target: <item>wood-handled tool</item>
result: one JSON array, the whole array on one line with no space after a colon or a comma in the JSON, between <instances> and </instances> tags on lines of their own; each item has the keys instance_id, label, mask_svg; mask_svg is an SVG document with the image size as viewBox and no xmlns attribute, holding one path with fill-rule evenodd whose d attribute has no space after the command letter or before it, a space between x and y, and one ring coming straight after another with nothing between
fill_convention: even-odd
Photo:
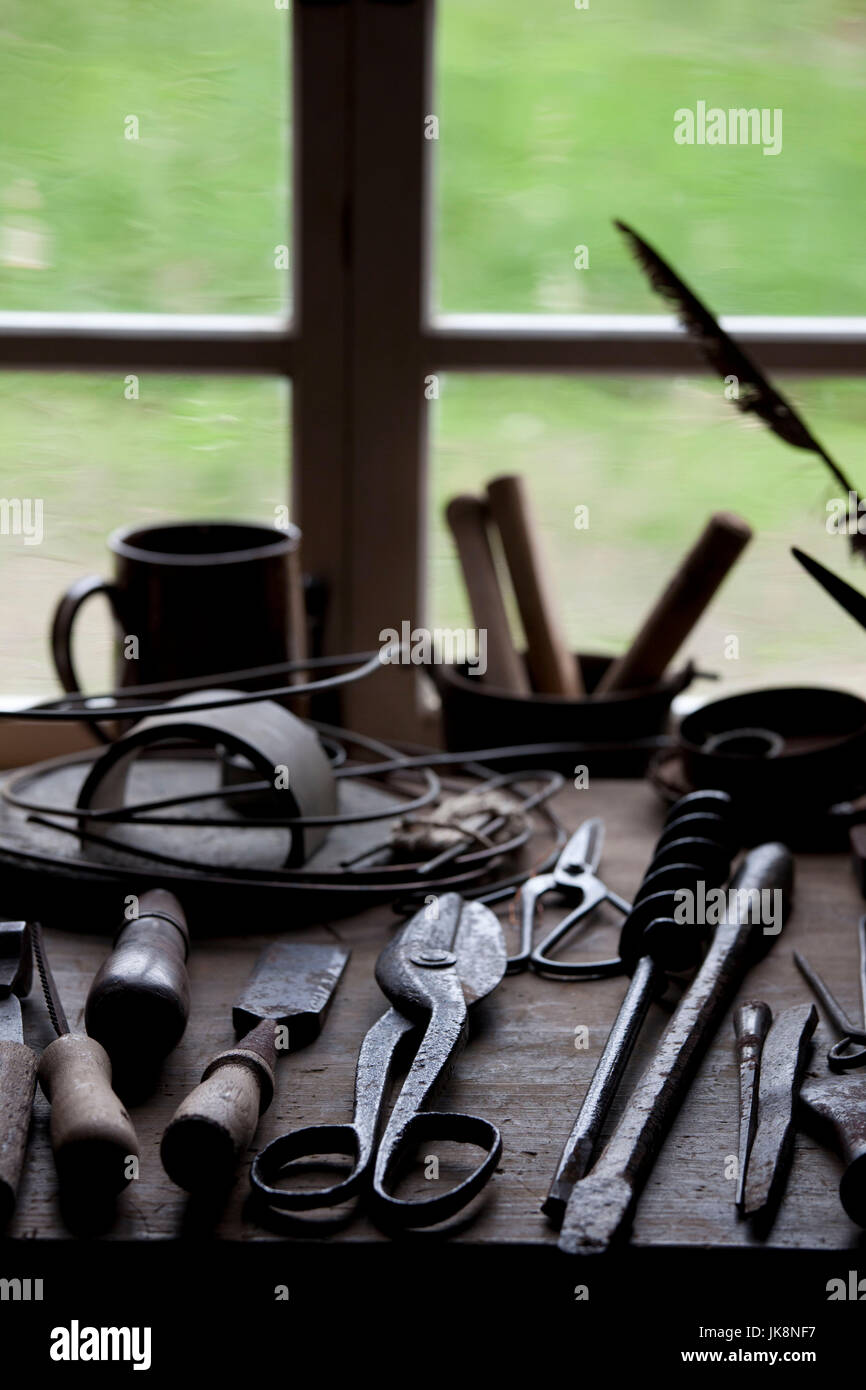
<instances>
[{"instance_id":1,"label":"wood-handled tool","mask_svg":"<svg viewBox=\"0 0 866 1390\"><path fill-rule=\"evenodd\" d=\"M111 1061L100 1043L82 1033L71 1033L44 948L41 925L32 923L33 949L49 1016L58 1036L42 1053L38 1071L39 1082L51 1105L50 1136L60 1184L103 1197L119 1193L132 1176L129 1160L139 1154L138 1140L128 1113L111 1087Z\"/></svg>"},{"instance_id":2,"label":"wood-handled tool","mask_svg":"<svg viewBox=\"0 0 866 1390\"><path fill-rule=\"evenodd\" d=\"M182 907L171 892L155 888L140 895L137 915L121 926L112 951L99 970L88 993L85 1011L86 1032L103 1045L115 1066L135 1064L143 1066L161 1061L179 1042L186 1027L190 1002L187 966L189 935Z\"/></svg>"},{"instance_id":3,"label":"wood-handled tool","mask_svg":"<svg viewBox=\"0 0 866 1390\"><path fill-rule=\"evenodd\" d=\"M578 699L585 693L577 661L569 651L560 629L524 480L519 475L505 475L489 481L487 495L491 513L499 531L527 642L527 659L536 693L562 695Z\"/></svg>"},{"instance_id":4,"label":"wood-handled tool","mask_svg":"<svg viewBox=\"0 0 866 1390\"><path fill-rule=\"evenodd\" d=\"M845 1165L839 1188L840 1201L848 1216L861 1227L866 1227L866 1101L862 1079L850 1074L825 1074L820 1077L809 1074L800 1091L798 1116L801 1122L816 1138L839 1152Z\"/></svg>"},{"instance_id":5,"label":"wood-handled tool","mask_svg":"<svg viewBox=\"0 0 866 1390\"><path fill-rule=\"evenodd\" d=\"M513 694L529 695L530 687L525 668L513 644L505 606L496 570L489 534L490 510L479 497L464 494L456 496L447 504L445 515L456 545L476 629L486 631L487 653L486 679L490 684Z\"/></svg>"},{"instance_id":6,"label":"wood-handled tool","mask_svg":"<svg viewBox=\"0 0 866 1390\"><path fill-rule=\"evenodd\" d=\"M818 1021L817 1010L812 1003L786 1009L771 1025L763 1051L759 1089L758 1124L747 1167L743 1211L750 1216L774 1208L785 1181L792 1151L796 1100L811 1051L811 1038Z\"/></svg>"},{"instance_id":7,"label":"wood-handled tool","mask_svg":"<svg viewBox=\"0 0 866 1390\"><path fill-rule=\"evenodd\" d=\"M739 1102L738 1168L735 1203L740 1210L743 1206L748 1162L757 1127L761 1058L765 1038L772 1022L772 1013L765 1001L749 1000L739 1005L735 1011L733 1021L738 1062Z\"/></svg>"},{"instance_id":8,"label":"wood-handled tool","mask_svg":"<svg viewBox=\"0 0 866 1390\"><path fill-rule=\"evenodd\" d=\"M253 1140L260 1115L269 1107L274 1093L274 1071L278 1052L297 1050L313 1041L320 1033L330 1001L347 963L349 952L335 947L294 943L275 943L263 951L232 1014L238 1044L214 1057L205 1069L200 1084L181 1102L163 1136L160 1155L168 1177L188 1192L215 1191L228 1186L240 1157Z\"/></svg>"},{"instance_id":9,"label":"wood-handled tool","mask_svg":"<svg viewBox=\"0 0 866 1390\"><path fill-rule=\"evenodd\" d=\"M597 695L629 690L652 684L660 678L671 660L699 619L751 537L751 528L743 519L731 513L721 512L712 515L696 543L684 558L633 640L627 652L609 667L593 693Z\"/></svg>"},{"instance_id":10,"label":"wood-handled tool","mask_svg":"<svg viewBox=\"0 0 866 1390\"><path fill-rule=\"evenodd\" d=\"M716 930L700 970L679 1002L646 1069L628 1099L624 1113L590 1174L574 1185L565 1211L559 1247L570 1254L603 1252L627 1228L638 1197L702 1057L754 955L754 936L763 929L751 920L750 907L755 892L780 891L787 905L793 882L793 860L785 845L766 843L748 852L732 884L737 896L728 895L733 908Z\"/></svg>"},{"instance_id":11,"label":"wood-handled tool","mask_svg":"<svg viewBox=\"0 0 866 1390\"><path fill-rule=\"evenodd\" d=\"M0 1231L6 1225L15 1207L19 1182L25 1156L39 1059L36 1053L24 1043L20 999L30 991L32 980L32 945L27 922L0 922Z\"/></svg>"}]
</instances>

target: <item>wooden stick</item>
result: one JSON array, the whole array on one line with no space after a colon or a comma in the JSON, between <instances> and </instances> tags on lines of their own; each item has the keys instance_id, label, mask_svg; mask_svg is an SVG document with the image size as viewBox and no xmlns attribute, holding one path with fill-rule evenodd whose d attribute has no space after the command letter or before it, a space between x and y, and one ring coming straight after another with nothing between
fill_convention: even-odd
<instances>
[{"instance_id":1,"label":"wooden stick","mask_svg":"<svg viewBox=\"0 0 866 1390\"><path fill-rule=\"evenodd\" d=\"M488 531L489 509L481 499L470 495L457 495L448 503L445 515L456 544L475 625L487 633L487 678L491 684L514 694L529 695L530 687L525 668L513 644L504 602L495 567Z\"/></svg>"},{"instance_id":2,"label":"wooden stick","mask_svg":"<svg viewBox=\"0 0 866 1390\"><path fill-rule=\"evenodd\" d=\"M507 475L492 480L486 487L492 515L499 529L526 637L529 666L536 692L579 698L585 694L577 662L569 650L560 630L524 481L519 475Z\"/></svg>"},{"instance_id":3,"label":"wooden stick","mask_svg":"<svg viewBox=\"0 0 866 1390\"><path fill-rule=\"evenodd\" d=\"M731 513L721 512L712 515L697 542L684 558L637 634L627 652L609 667L594 691L596 695L628 690L651 684L658 680L681 645L693 628L751 537L751 528L743 519Z\"/></svg>"}]
</instances>

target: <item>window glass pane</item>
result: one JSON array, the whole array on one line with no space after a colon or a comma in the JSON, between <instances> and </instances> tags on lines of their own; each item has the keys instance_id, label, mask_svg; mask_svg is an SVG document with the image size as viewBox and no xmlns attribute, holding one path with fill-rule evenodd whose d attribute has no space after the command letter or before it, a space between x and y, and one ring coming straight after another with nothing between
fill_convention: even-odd
<instances>
[{"instance_id":1,"label":"window glass pane","mask_svg":"<svg viewBox=\"0 0 866 1390\"><path fill-rule=\"evenodd\" d=\"M261 0L167 0L97 0L81 5L5 0L0 58L3 128L0 150L0 310L219 312L275 313L285 308L290 283L286 268L287 215L287 12Z\"/></svg>"},{"instance_id":2,"label":"window glass pane","mask_svg":"<svg viewBox=\"0 0 866 1390\"><path fill-rule=\"evenodd\" d=\"M862 312L866 299L866 260L862 253L861 167L866 100L863 66L866 14L850 0L829 0L819 5L800 0L667 1L662 7L637 0L592 1L582 10L567 0L439 0L435 109L440 125L434 152L437 175L435 308L447 311L594 312L661 312L660 302L647 288L610 221L616 217L633 224L720 313L845 314ZM722 131L711 111L726 112L724 134L741 137L727 112L767 111L768 150L781 133L780 152L764 154L764 143L696 143ZM674 142L677 110L692 112L694 144ZM676 124L688 136L686 117Z\"/></svg>"},{"instance_id":3,"label":"window glass pane","mask_svg":"<svg viewBox=\"0 0 866 1390\"><path fill-rule=\"evenodd\" d=\"M20 526L11 507L0 513L0 693L46 696L59 690L50 662L47 638L56 601L75 578L91 573L111 575L106 536L118 527L170 518L191 520L216 516L279 524L275 509L284 505L289 495L286 458L288 387L272 379L142 376L137 399L125 396L133 387L114 377L0 373L0 493L7 502L22 502ZM89 690L110 686L110 621L102 600L93 600L75 621L79 677Z\"/></svg>"},{"instance_id":4,"label":"window glass pane","mask_svg":"<svg viewBox=\"0 0 866 1390\"><path fill-rule=\"evenodd\" d=\"M454 493L482 490L487 479L504 472L522 473L527 480L567 634L575 649L610 654L623 651L676 565L714 510L729 509L746 517L756 534L683 650L705 670L720 674L728 691L764 682L838 684L866 692L862 634L790 557L789 546L797 545L865 589L863 561L852 562L846 537L828 533L826 503L837 494L817 460L736 419L717 382L697 377L671 380L445 375L434 418L431 463L430 610L433 625L456 628L471 622L454 546L442 518L444 505ZM859 380L795 381L785 386L839 460L857 459L866 423L866 398ZM588 507L588 528L575 529L576 507ZM726 637L738 637L739 656L726 656ZM711 697L714 688L697 684L694 691Z\"/></svg>"}]
</instances>

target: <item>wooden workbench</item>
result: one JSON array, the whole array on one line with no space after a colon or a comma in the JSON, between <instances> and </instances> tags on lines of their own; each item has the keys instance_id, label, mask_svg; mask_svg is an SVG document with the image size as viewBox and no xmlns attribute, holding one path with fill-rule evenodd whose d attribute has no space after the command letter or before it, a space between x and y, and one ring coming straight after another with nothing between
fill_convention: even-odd
<instances>
[{"instance_id":1,"label":"wooden workbench","mask_svg":"<svg viewBox=\"0 0 866 1390\"><path fill-rule=\"evenodd\" d=\"M589 983L561 983L526 974L510 978L476 1010L473 1038L460 1059L439 1107L469 1110L499 1124L505 1141L501 1167L471 1223L452 1233L460 1244L555 1246L555 1235L538 1209L625 988L623 978ZM166 1063L156 1094L131 1110L141 1143L141 1175L122 1196L107 1238L150 1242L211 1233L226 1242L325 1239L309 1226L300 1234L262 1230L249 1213L246 1161L223 1213L203 1217L165 1174L158 1159L161 1135L179 1099L196 1083L206 1060L231 1040L231 1005L266 935L196 941L191 959L192 1014L184 1041ZM733 1247L760 1243L735 1213L729 1160L737 1148L737 1084L730 1018L715 1040L643 1194L632 1231L635 1246ZM322 1035L311 1047L281 1061L276 1099L259 1128L258 1145L299 1124L350 1119L356 1054L362 1035L384 1007L373 977L374 961L397 920L386 907L350 919L302 929L298 936L311 941L337 940L352 948L352 957ZM748 995L766 999L775 1011L807 997L790 955L794 945L805 951L850 1008L856 1010L856 921L862 905L847 857L798 855L796 905L788 927L747 981ZM638 885L662 821L662 807L647 784L623 780L560 795L560 811L571 824L590 814L605 817L607 837L601 872L610 885L627 897ZM774 1247L837 1250L859 1247L862 1233L846 1217L837 1198L839 1163L810 1139L798 1136L787 1196L766 1244ZM53 1162L47 1140L47 1108L40 1094L18 1210L9 1233L14 1239L63 1239L71 1234L59 1211ZM89 982L107 949L107 937L54 931L48 935L55 972L73 1026L79 1023ZM384 1238L361 1214L326 1240L336 1245L381 1242ZM615 913L585 936L582 953L604 955L617 938ZM47 1040L40 998L33 994L26 1007L25 1028L35 1046ZM657 1007L640 1049L644 1053L665 1022ZM583 1024L589 1029L589 1048L576 1050L574 1030ZM821 1025L815 1054L821 1067L828 1037Z\"/></svg>"}]
</instances>

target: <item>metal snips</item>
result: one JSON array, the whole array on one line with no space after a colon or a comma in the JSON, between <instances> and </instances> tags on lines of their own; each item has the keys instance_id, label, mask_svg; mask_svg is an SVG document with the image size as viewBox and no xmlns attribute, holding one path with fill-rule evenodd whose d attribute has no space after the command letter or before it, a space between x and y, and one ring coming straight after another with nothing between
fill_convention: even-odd
<instances>
[{"instance_id":1,"label":"metal snips","mask_svg":"<svg viewBox=\"0 0 866 1390\"><path fill-rule=\"evenodd\" d=\"M365 1036L358 1056L353 1117L351 1123L307 1126L276 1139L258 1154L251 1167L251 1182L259 1197L271 1207L298 1212L334 1207L359 1194L367 1201L373 1216L405 1228L425 1227L447 1220L465 1207L491 1178L501 1155L501 1134L495 1125L474 1115L428 1109L467 1038L469 1008L492 991L505 974L506 950L500 922L488 907L447 892L416 913L384 949L376 964L376 981L392 1005ZM447 1141L473 1145L484 1152L478 1167L457 1185L416 1200L396 1196L394 1190L406 1158L423 1143L426 1147ZM352 1168L340 1182L314 1190L276 1186L279 1180L290 1176L293 1162L323 1155L349 1156ZM415 1055L380 1136L381 1123L396 1062L403 1041L415 1043Z\"/></svg>"},{"instance_id":2,"label":"metal snips","mask_svg":"<svg viewBox=\"0 0 866 1390\"><path fill-rule=\"evenodd\" d=\"M565 961L552 958L550 952L581 922L606 901L624 915L630 914L631 904L608 888L597 875L604 841L604 822L597 817L584 821L567 842L551 872L531 877L522 887L519 901L520 923L520 945L518 953L508 960L508 973L516 973L528 967L541 974L567 979L597 979L622 973L625 968L619 955L595 961ZM533 941L536 909L542 898L555 892L568 906L567 915L533 948Z\"/></svg>"}]
</instances>

